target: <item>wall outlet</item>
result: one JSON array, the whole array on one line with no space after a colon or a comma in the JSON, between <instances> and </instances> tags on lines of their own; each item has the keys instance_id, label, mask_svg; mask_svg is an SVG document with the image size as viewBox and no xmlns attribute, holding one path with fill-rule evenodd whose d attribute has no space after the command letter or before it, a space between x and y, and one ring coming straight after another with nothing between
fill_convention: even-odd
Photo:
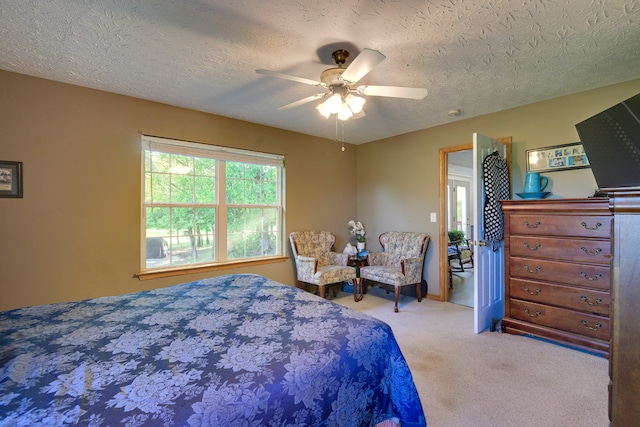
<instances>
[{"instance_id":1,"label":"wall outlet","mask_svg":"<svg viewBox=\"0 0 640 427\"><path fill-rule=\"evenodd\" d=\"M433 213L430 213L430 220L432 223L437 221L436 217L436 213L435 212L431 212Z\"/></svg>"}]
</instances>

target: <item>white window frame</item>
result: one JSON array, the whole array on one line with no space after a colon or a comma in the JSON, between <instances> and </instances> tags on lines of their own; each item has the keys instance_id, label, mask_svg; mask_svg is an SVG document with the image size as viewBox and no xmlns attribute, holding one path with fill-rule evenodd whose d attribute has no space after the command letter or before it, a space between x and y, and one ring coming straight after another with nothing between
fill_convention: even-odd
<instances>
[{"instance_id":1,"label":"white window frame","mask_svg":"<svg viewBox=\"0 0 640 427\"><path fill-rule=\"evenodd\" d=\"M254 260L262 260L276 257L283 257L286 243L285 228L285 219L284 156L276 154L250 151L199 143L142 135L141 140L142 165L141 170L141 238L140 266L142 274L159 270L187 270L208 265L216 265ZM216 208L215 233L215 258L213 262L194 263L166 266L155 268L148 268L146 256L146 214L147 208L156 204L146 202L145 185L145 152L149 150L175 154L214 159L216 163L215 181L216 185L215 193L216 197L215 203L202 205L204 207L212 207ZM278 234L276 251L275 255L235 258L231 260L227 260L227 215L226 192L226 161L257 164L277 167L277 205L264 205L278 208ZM178 203L162 203L166 207L182 207L186 206ZM249 205L255 207L260 205Z\"/></svg>"}]
</instances>

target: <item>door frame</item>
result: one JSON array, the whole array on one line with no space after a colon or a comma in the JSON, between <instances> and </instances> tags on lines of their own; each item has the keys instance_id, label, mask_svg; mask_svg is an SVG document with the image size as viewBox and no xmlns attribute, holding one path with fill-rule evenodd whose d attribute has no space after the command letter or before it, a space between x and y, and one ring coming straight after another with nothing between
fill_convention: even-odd
<instances>
[{"instance_id":1,"label":"door frame","mask_svg":"<svg viewBox=\"0 0 640 427\"><path fill-rule=\"evenodd\" d=\"M447 223L447 195L448 173L448 153L469 150L473 150L473 143L469 143L455 146L441 148L439 151L439 199L438 212L440 220L439 223L439 264L439 274L440 278L439 289L439 301L444 302L448 301L449 286L448 285L448 261L447 250L448 246ZM512 152L511 147L508 147L506 160L509 178L511 183L511 174ZM493 138L497 141L507 144L511 146L512 141L512 137L506 137L504 138Z\"/></svg>"}]
</instances>

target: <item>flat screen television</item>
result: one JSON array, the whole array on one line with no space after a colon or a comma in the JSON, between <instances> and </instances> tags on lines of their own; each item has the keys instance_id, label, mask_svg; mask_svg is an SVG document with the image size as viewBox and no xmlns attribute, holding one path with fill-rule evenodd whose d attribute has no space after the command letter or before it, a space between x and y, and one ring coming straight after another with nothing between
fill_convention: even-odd
<instances>
[{"instance_id":1,"label":"flat screen television","mask_svg":"<svg viewBox=\"0 0 640 427\"><path fill-rule=\"evenodd\" d=\"M640 94L637 95L575 125L588 158L597 184L599 188L636 187L640 186Z\"/></svg>"}]
</instances>

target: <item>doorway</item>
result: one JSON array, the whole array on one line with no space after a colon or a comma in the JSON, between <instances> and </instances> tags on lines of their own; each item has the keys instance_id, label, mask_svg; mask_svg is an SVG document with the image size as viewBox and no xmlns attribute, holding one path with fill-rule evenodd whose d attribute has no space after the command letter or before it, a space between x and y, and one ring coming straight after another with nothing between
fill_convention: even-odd
<instances>
[{"instance_id":1,"label":"doorway","mask_svg":"<svg viewBox=\"0 0 640 427\"><path fill-rule=\"evenodd\" d=\"M449 181L449 156L455 153L467 150L473 150L472 160L473 168L471 204L473 213L472 220L477 222L469 235L473 240L469 242L474 249L473 253L474 263L474 332L478 333L490 327L488 316L495 317L501 315L493 312L503 307L504 281L504 264L503 253L499 251L488 251L488 245L482 238L484 231L482 220L483 204L481 191L482 181L482 164L487 155L499 152L506 163L508 175L511 176L511 137L491 139L474 132L472 143L450 147L440 148L439 153L439 204L438 213L440 218L438 239L439 245L439 301L449 301L448 236L448 218L447 188Z\"/></svg>"},{"instance_id":2,"label":"doorway","mask_svg":"<svg viewBox=\"0 0 640 427\"><path fill-rule=\"evenodd\" d=\"M468 157L472 167L472 157L466 153L473 153L473 143L466 144L450 147L446 147L439 150L439 217L443 219L440 223L439 231L440 257L440 287L439 292L441 301L449 301L449 287L450 283L449 266L447 254L447 250L449 241L448 234L449 226L452 220L449 214L450 198L449 193L449 172L450 168L459 179L461 175L466 175L466 172L462 173L463 169L459 170L457 166L449 162L450 155L454 159L459 156L456 163L466 163L461 157ZM467 191L470 195L472 191Z\"/></svg>"},{"instance_id":3,"label":"doorway","mask_svg":"<svg viewBox=\"0 0 640 427\"><path fill-rule=\"evenodd\" d=\"M472 308L474 304L474 283L472 246L467 244L467 239L472 239L473 228L472 195L473 165L473 149L462 149L447 153L447 208L446 227L447 233L453 230L462 232L465 238L457 245L451 245L448 249L456 249L456 252L463 255L449 260L447 266L450 270L448 274L448 296L446 300L452 303Z\"/></svg>"}]
</instances>

